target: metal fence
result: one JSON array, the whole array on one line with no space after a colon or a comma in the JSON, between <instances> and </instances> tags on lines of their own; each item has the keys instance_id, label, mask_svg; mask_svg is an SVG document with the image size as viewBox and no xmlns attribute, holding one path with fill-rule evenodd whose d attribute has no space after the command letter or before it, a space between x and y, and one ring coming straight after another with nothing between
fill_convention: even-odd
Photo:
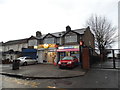
<instances>
[{"instance_id":1,"label":"metal fence","mask_svg":"<svg viewBox=\"0 0 120 90\"><path fill-rule=\"evenodd\" d=\"M100 54L99 50L95 49L90 49L90 67L92 68L96 68L109 69L113 69L120 68L120 49L109 49L103 50L101 54Z\"/></svg>"}]
</instances>

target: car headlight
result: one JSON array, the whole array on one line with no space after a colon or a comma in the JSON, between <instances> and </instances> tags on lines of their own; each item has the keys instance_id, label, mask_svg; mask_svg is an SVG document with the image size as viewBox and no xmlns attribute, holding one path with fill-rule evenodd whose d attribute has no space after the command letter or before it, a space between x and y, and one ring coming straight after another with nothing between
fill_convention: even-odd
<instances>
[{"instance_id":1,"label":"car headlight","mask_svg":"<svg viewBox=\"0 0 120 90\"><path fill-rule=\"evenodd\" d=\"M61 64L61 62L58 62L58 64Z\"/></svg>"},{"instance_id":2,"label":"car headlight","mask_svg":"<svg viewBox=\"0 0 120 90\"><path fill-rule=\"evenodd\" d=\"M71 64L73 62L69 61L71 62L67 62L67 64Z\"/></svg>"}]
</instances>

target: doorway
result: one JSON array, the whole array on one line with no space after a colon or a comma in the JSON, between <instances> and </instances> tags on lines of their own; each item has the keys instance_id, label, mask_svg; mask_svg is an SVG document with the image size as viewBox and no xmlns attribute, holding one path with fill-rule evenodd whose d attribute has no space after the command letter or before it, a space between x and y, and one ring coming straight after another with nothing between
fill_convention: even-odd
<instances>
[{"instance_id":1,"label":"doorway","mask_svg":"<svg viewBox=\"0 0 120 90\"><path fill-rule=\"evenodd\" d=\"M53 64L56 59L56 52L48 52L47 55L47 63Z\"/></svg>"}]
</instances>

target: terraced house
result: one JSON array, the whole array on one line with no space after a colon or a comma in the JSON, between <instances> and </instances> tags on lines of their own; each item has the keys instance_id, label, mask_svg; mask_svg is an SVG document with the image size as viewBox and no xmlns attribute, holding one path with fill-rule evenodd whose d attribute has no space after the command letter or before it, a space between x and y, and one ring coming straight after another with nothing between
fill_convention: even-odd
<instances>
[{"instance_id":1,"label":"terraced house","mask_svg":"<svg viewBox=\"0 0 120 90\"><path fill-rule=\"evenodd\" d=\"M71 30L71 28L72 27L68 26L66 27L66 31L59 32L53 33L49 33L45 35L42 35L41 32L37 32L36 34L36 38L35 36L32 36L32 37L28 39L32 41L29 42L32 42L32 47L37 45L37 48L38 52L37 52L39 63L43 63L45 62L50 63L54 63L55 61L59 62L58 61L65 56L73 55L78 57L79 59L79 44L81 39L84 43L84 46L91 47L91 48L95 48L94 41L94 36L91 32L89 27L81 29ZM37 41L39 43L35 44L33 44Z\"/></svg>"},{"instance_id":2,"label":"terraced house","mask_svg":"<svg viewBox=\"0 0 120 90\"><path fill-rule=\"evenodd\" d=\"M91 32L89 27L85 28L72 30L70 26L67 26L65 31L52 33L44 34L43 34L39 31L36 32L36 36L32 36L28 38L24 39L20 41L21 40L17 40L19 41L18 43L16 39L15 41L9 41L5 43L4 47L4 51L6 52L11 50L12 48L15 51L21 51L22 54L22 48L31 49L35 49L37 50L36 55L37 53L38 59L37 57L39 63L49 63L51 64L55 62L55 61L57 62L62 58L65 56L73 55L78 57L79 59L79 45L80 41L82 41L84 42L84 46L87 47L95 48L94 41L94 36ZM9 42L15 42L13 43L9 44L11 43ZM21 43L23 44L20 44Z\"/></svg>"},{"instance_id":3,"label":"terraced house","mask_svg":"<svg viewBox=\"0 0 120 90\"><path fill-rule=\"evenodd\" d=\"M3 49L3 59L7 59L12 60L18 58L21 54L22 48L27 48L28 47L27 40L29 38L24 38L26 39L13 40L6 42L2 45Z\"/></svg>"}]
</instances>

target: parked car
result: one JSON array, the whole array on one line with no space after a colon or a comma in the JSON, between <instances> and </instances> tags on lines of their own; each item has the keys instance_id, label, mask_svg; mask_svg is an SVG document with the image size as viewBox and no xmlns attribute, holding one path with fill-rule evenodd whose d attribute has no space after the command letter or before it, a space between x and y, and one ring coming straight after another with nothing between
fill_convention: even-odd
<instances>
[{"instance_id":1,"label":"parked car","mask_svg":"<svg viewBox=\"0 0 120 90\"><path fill-rule=\"evenodd\" d=\"M59 68L68 67L68 68L72 68L79 64L78 58L75 56L67 56L65 57L61 60L58 62Z\"/></svg>"},{"instance_id":2,"label":"parked car","mask_svg":"<svg viewBox=\"0 0 120 90\"><path fill-rule=\"evenodd\" d=\"M19 60L20 60L20 65L25 65L25 66L29 64L37 64L39 62L35 59L30 58L32 57L20 57L16 59Z\"/></svg>"}]
</instances>

